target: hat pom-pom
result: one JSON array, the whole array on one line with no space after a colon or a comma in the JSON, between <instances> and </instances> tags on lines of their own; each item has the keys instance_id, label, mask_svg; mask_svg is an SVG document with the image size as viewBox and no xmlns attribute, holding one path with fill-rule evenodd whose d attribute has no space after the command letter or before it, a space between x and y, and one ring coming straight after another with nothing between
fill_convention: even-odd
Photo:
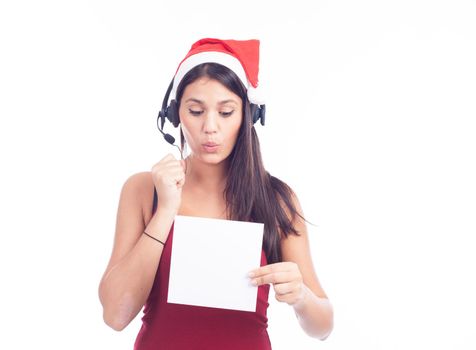
<instances>
[{"instance_id":1,"label":"hat pom-pom","mask_svg":"<svg viewBox=\"0 0 476 350\"><path fill-rule=\"evenodd\" d=\"M261 88L254 88L253 86L249 86L247 93L248 97L248 99L250 102L251 103L259 105L263 105L265 104L265 100L263 94L263 92Z\"/></svg>"}]
</instances>

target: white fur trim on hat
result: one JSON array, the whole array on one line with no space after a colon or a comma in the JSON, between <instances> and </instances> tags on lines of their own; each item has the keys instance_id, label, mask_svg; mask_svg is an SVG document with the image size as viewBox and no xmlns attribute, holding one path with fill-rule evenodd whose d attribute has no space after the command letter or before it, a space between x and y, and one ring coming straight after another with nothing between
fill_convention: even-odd
<instances>
[{"instance_id":1,"label":"white fur trim on hat","mask_svg":"<svg viewBox=\"0 0 476 350\"><path fill-rule=\"evenodd\" d=\"M247 89L248 100L252 103L259 105L264 105L265 103L265 99L263 95L263 91L262 88L254 88L253 86L249 86L248 91Z\"/></svg>"},{"instance_id":2,"label":"white fur trim on hat","mask_svg":"<svg viewBox=\"0 0 476 350\"><path fill-rule=\"evenodd\" d=\"M185 75L186 73L199 64L211 62L220 64L225 66L235 73L246 87L249 93L251 89L255 90L248 81L246 74L240 61L232 55L226 53L213 51L207 51L194 54L183 61L178 69L174 79L173 86L169 97L169 101L175 99L178 85ZM252 101L248 95L251 103L257 103Z\"/></svg>"}]
</instances>

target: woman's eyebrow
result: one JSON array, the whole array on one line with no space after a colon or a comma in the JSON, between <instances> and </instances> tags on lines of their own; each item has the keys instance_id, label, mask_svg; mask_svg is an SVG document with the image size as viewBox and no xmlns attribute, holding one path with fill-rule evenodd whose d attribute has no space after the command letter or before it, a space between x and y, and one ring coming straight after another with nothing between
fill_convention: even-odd
<instances>
[{"instance_id":1,"label":"woman's eyebrow","mask_svg":"<svg viewBox=\"0 0 476 350\"><path fill-rule=\"evenodd\" d=\"M194 98L190 98L185 101L186 102L193 102L201 104L204 104L204 102L198 99Z\"/></svg>"},{"instance_id":2,"label":"woman's eyebrow","mask_svg":"<svg viewBox=\"0 0 476 350\"><path fill-rule=\"evenodd\" d=\"M204 105L204 101L200 100L196 98L187 98L189 99L185 100L186 104L188 102L192 102ZM232 103L236 105L238 103L235 100L231 99L226 99L228 100L219 101L218 103L219 105L223 105L228 103Z\"/></svg>"},{"instance_id":3,"label":"woman's eyebrow","mask_svg":"<svg viewBox=\"0 0 476 350\"><path fill-rule=\"evenodd\" d=\"M231 99L227 99L227 100L220 101L219 104L221 105L229 103L237 104L237 102L236 101Z\"/></svg>"}]
</instances>

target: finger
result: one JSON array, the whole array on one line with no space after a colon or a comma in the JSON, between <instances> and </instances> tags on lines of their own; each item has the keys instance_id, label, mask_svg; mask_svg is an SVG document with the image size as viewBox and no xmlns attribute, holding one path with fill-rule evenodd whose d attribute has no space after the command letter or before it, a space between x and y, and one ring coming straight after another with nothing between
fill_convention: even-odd
<instances>
[{"instance_id":1,"label":"finger","mask_svg":"<svg viewBox=\"0 0 476 350\"><path fill-rule=\"evenodd\" d=\"M177 189L181 190L183 187L185 183L185 179L184 177L181 181L177 182L176 187L177 185Z\"/></svg>"},{"instance_id":2,"label":"finger","mask_svg":"<svg viewBox=\"0 0 476 350\"><path fill-rule=\"evenodd\" d=\"M184 176L183 172L178 172L170 176L170 183L182 187L185 182L185 174Z\"/></svg>"},{"instance_id":3,"label":"finger","mask_svg":"<svg viewBox=\"0 0 476 350\"><path fill-rule=\"evenodd\" d=\"M180 189L184 186L185 182L185 176L184 178L177 182L177 184L176 184L178 189Z\"/></svg>"},{"instance_id":4,"label":"finger","mask_svg":"<svg viewBox=\"0 0 476 350\"><path fill-rule=\"evenodd\" d=\"M161 159L156 163L154 164L152 168L166 164L172 161L177 161L177 159L172 155L174 154L169 153Z\"/></svg>"},{"instance_id":5,"label":"finger","mask_svg":"<svg viewBox=\"0 0 476 350\"><path fill-rule=\"evenodd\" d=\"M158 183L162 183L167 186L174 186L180 183L183 185L183 184L185 180L185 175L182 170L174 170L176 171L169 172L160 177L160 182Z\"/></svg>"},{"instance_id":6,"label":"finger","mask_svg":"<svg viewBox=\"0 0 476 350\"><path fill-rule=\"evenodd\" d=\"M169 166L171 165L180 166L180 160L178 160L174 158L168 158L163 160L162 160L158 163L157 164L161 166Z\"/></svg>"},{"instance_id":7,"label":"finger","mask_svg":"<svg viewBox=\"0 0 476 350\"><path fill-rule=\"evenodd\" d=\"M159 167L156 171L156 173L160 175L167 176L178 174L185 174L185 173L180 165L174 164L167 164Z\"/></svg>"},{"instance_id":8,"label":"finger","mask_svg":"<svg viewBox=\"0 0 476 350\"><path fill-rule=\"evenodd\" d=\"M256 285L261 285L271 283L275 284L276 283L286 283L294 280L295 275L288 271L279 271L281 272L276 272L261 276L253 279L256 283Z\"/></svg>"},{"instance_id":9,"label":"finger","mask_svg":"<svg viewBox=\"0 0 476 350\"><path fill-rule=\"evenodd\" d=\"M177 187L179 188L183 187L183 186L185 182L185 175L183 171L181 169L176 175L176 177L175 178Z\"/></svg>"},{"instance_id":10,"label":"finger","mask_svg":"<svg viewBox=\"0 0 476 350\"><path fill-rule=\"evenodd\" d=\"M172 153L168 153L163 159L164 160L177 160L177 159Z\"/></svg>"},{"instance_id":11,"label":"finger","mask_svg":"<svg viewBox=\"0 0 476 350\"><path fill-rule=\"evenodd\" d=\"M157 161L157 164L165 162L172 160L177 160L174 156L173 154L169 153L163 157L158 163Z\"/></svg>"},{"instance_id":12,"label":"finger","mask_svg":"<svg viewBox=\"0 0 476 350\"><path fill-rule=\"evenodd\" d=\"M296 292L299 290L299 283L293 281L293 282L284 283L276 284L274 286L274 290L276 294L283 295Z\"/></svg>"},{"instance_id":13,"label":"finger","mask_svg":"<svg viewBox=\"0 0 476 350\"><path fill-rule=\"evenodd\" d=\"M294 293L280 294L275 293L275 299L280 302L284 302L289 304L291 305L295 303L296 301L296 296Z\"/></svg>"},{"instance_id":14,"label":"finger","mask_svg":"<svg viewBox=\"0 0 476 350\"><path fill-rule=\"evenodd\" d=\"M274 272L287 271L291 271L292 269L292 264L294 264L295 263L286 262L282 262L280 263L276 263L263 266L250 272L250 277L258 277L269 274Z\"/></svg>"},{"instance_id":15,"label":"finger","mask_svg":"<svg viewBox=\"0 0 476 350\"><path fill-rule=\"evenodd\" d=\"M180 162L176 160L172 160L174 161L167 161L166 163L158 164L152 169L152 172L156 173L159 175L165 175L163 176L169 175L172 173L181 173L185 174Z\"/></svg>"}]
</instances>

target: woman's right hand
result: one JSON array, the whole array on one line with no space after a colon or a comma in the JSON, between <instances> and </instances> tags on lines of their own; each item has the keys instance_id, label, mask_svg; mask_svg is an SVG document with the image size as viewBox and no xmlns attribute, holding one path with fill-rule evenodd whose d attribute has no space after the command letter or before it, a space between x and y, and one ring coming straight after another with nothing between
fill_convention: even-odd
<instances>
[{"instance_id":1,"label":"woman's right hand","mask_svg":"<svg viewBox=\"0 0 476 350\"><path fill-rule=\"evenodd\" d=\"M180 208L182 191L183 186L185 182L185 160L178 160L171 154L169 154L153 166L151 171L158 198L159 205L162 209L169 210L176 214Z\"/></svg>"}]
</instances>

